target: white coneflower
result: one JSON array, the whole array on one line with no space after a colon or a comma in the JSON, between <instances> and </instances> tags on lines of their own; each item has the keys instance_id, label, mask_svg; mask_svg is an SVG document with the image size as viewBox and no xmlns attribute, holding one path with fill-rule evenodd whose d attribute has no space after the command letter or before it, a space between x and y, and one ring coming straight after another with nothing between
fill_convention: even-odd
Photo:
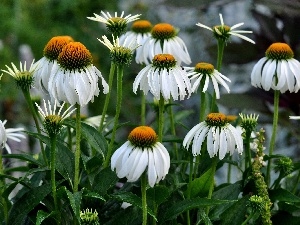
<instances>
[{"instance_id":1,"label":"white coneflower","mask_svg":"<svg viewBox=\"0 0 300 225\"><path fill-rule=\"evenodd\" d=\"M209 30L212 31L217 39L221 39L226 42L230 37L232 35L240 38L249 42L253 44L255 44L255 42L251 39L241 34L248 33L252 33L252 31L238 30L235 29L243 25L245 23L239 23L234 25L230 27L224 24L222 14L219 14L220 18L221 25L214 26L213 28L207 26L201 23L197 23L196 25L198 26Z\"/></svg>"},{"instance_id":2,"label":"white coneflower","mask_svg":"<svg viewBox=\"0 0 300 225\"><path fill-rule=\"evenodd\" d=\"M143 46L144 42L148 39L147 38L151 36L151 34L152 24L147 20L137 20L139 21L135 21L132 25L131 30L120 36L120 44L123 45L123 44L126 39L131 40L136 40L137 44L141 46ZM142 52L142 48L140 47L136 49L136 57L135 57L137 64L141 56Z\"/></svg>"},{"instance_id":3,"label":"white coneflower","mask_svg":"<svg viewBox=\"0 0 300 225\"><path fill-rule=\"evenodd\" d=\"M22 141L21 140L21 138L25 138L25 135L24 135L18 132L23 131L24 131L24 128L5 128L5 123L6 125L7 120L4 120L3 123L0 119L0 148L5 148L10 155L11 153L11 149L7 142L8 139L18 142Z\"/></svg>"},{"instance_id":4,"label":"white coneflower","mask_svg":"<svg viewBox=\"0 0 300 225\"><path fill-rule=\"evenodd\" d=\"M164 179L168 172L170 165L170 158L169 154L167 150L161 143L157 141L157 136L155 132L151 127L145 126L140 126L132 130L128 137L128 141L125 142L121 147L116 150L112 156L111 161L111 169L116 171L118 177L121 178L126 177L130 183L138 180L145 171L147 171L148 181L150 187L152 187L161 180Z\"/></svg>"},{"instance_id":5,"label":"white coneflower","mask_svg":"<svg viewBox=\"0 0 300 225\"><path fill-rule=\"evenodd\" d=\"M131 62L133 53L139 46L136 39L132 39L126 38L124 39L122 44L120 44L120 41L118 37L116 39L113 35L113 42L111 42L104 34L102 37L103 40L99 39L98 40L110 50L110 55L112 62L113 62L118 65L129 65Z\"/></svg>"},{"instance_id":6,"label":"white coneflower","mask_svg":"<svg viewBox=\"0 0 300 225\"><path fill-rule=\"evenodd\" d=\"M119 36L124 32L125 32L128 22L129 23L139 19L140 14L134 15L133 16L130 14L124 17L124 10L119 17L117 14L119 13L115 12L114 16L111 16L109 12L105 13L102 10L101 12L102 16L99 15L94 13L94 17L87 17L88 19L105 24L109 32L110 32L114 35Z\"/></svg>"},{"instance_id":7,"label":"white coneflower","mask_svg":"<svg viewBox=\"0 0 300 225\"><path fill-rule=\"evenodd\" d=\"M33 75L34 77L34 87L38 89L47 93L48 93L48 84L51 73L52 68L59 55L62 50L62 48L70 42L74 41L72 37L68 36L56 36L52 38L51 38L44 48L43 53L43 57L38 61L37 62L38 67L37 68Z\"/></svg>"},{"instance_id":8,"label":"white coneflower","mask_svg":"<svg viewBox=\"0 0 300 225\"><path fill-rule=\"evenodd\" d=\"M7 70L0 70L10 75L14 78L17 85L17 86L23 90L29 90L33 84L34 80L33 75L36 69L37 69L37 65L33 60L28 71L26 68L26 60L23 65L21 61L19 70L14 64L15 63L11 63L12 67L10 69L10 67L6 65Z\"/></svg>"},{"instance_id":9,"label":"white coneflower","mask_svg":"<svg viewBox=\"0 0 300 225\"><path fill-rule=\"evenodd\" d=\"M270 45L266 52L266 56L260 59L255 65L252 71L251 76L251 83L254 87L258 87L268 91L271 89L278 90L282 93L286 92L288 90L291 92L297 92L300 88L300 62L293 58L294 54L290 46L285 43L274 43Z\"/></svg>"},{"instance_id":10,"label":"white coneflower","mask_svg":"<svg viewBox=\"0 0 300 225\"><path fill-rule=\"evenodd\" d=\"M71 115L76 109L72 105L66 109L65 109L63 113L62 114L63 107L64 109L65 102L61 105L60 109L57 111L58 102L55 100L53 107L50 102L49 100L47 104L45 100L43 100L44 109L43 109L36 103L35 103L38 109L39 114L41 115L43 119L43 123L46 130L49 135L49 136L56 135L58 134L62 126L62 121Z\"/></svg>"},{"instance_id":11,"label":"white coneflower","mask_svg":"<svg viewBox=\"0 0 300 225\"><path fill-rule=\"evenodd\" d=\"M226 153L230 153L231 155L236 151L241 155L243 151L243 142L242 137L240 132L228 122L227 118L224 114L220 113L211 113L207 116L206 120L200 123L195 126L188 132L183 141L183 145L187 150L192 143L192 154L195 156L201 154L201 148L202 144L206 141L207 146L207 150L211 158L219 154L219 159L221 160L225 157Z\"/></svg>"},{"instance_id":12,"label":"white coneflower","mask_svg":"<svg viewBox=\"0 0 300 225\"><path fill-rule=\"evenodd\" d=\"M202 62L198 63L197 63L195 67L186 67L186 69L193 85L192 90L193 92L197 91L198 87L199 87L201 82L205 82L202 90L199 91L205 92L207 91L210 79L212 81L213 87L216 94L216 98L219 99L220 97L219 84L223 86L229 94L230 90L226 82L231 82L231 80L216 70L213 65L208 63Z\"/></svg>"},{"instance_id":13,"label":"white coneflower","mask_svg":"<svg viewBox=\"0 0 300 225\"><path fill-rule=\"evenodd\" d=\"M138 59L137 62L141 64L149 64L155 55L160 54L169 54L173 55L178 63L179 64L183 63L187 64L187 65L191 63L191 59L186 46L184 42L181 38L177 36L178 32L171 24L165 23L159 23L152 28L151 35L144 43L141 50L141 54Z\"/></svg>"},{"instance_id":14,"label":"white coneflower","mask_svg":"<svg viewBox=\"0 0 300 225\"><path fill-rule=\"evenodd\" d=\"M54 100L67 102L72 105L77 104L84 106L94 99L94 96L98 96L99 92L98 84L98 80L100 77L102 84L103 88L103 92L105 95L108 91L108 85L102 76L100 71L92 64L92 56L88 49L84 45L79 42L70 42L64 47L58 57L57 62L54 63L51 76L49 82L48 90L51 98Z\"/></svg>"},{"instance_id":15,"label":"white coneflower","mask_svg":"<svg viewBox=\"0 0 300 225\"><path fill-rule=\"evenodd\" d=\"M154 56L152 63L148 65L139 72L133 84L133 92L136 93L139 85L145 95L150 91L154 95L155 99L159 100L161 96L166 100L168 100L172 97L174 100L178 100L178 96L181 101L187 96L188 99L192 93L190 79L188 78L187 73L184 68L179 66L173 56L169 54L159 54Z\"/></svg>"}]
</instances>

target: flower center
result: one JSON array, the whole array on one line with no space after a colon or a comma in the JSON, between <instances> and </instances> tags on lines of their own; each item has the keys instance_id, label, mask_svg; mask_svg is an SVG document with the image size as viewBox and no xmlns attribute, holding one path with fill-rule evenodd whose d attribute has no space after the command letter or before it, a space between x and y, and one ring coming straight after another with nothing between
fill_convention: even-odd
<instances>
[{"instance_id":1,"label":"flower center","mask_svg":"<svg viewBox=\"0 0 300 225\"><path fill-rule=\"evenodd\" d=\"M62 50L62 48L70 42L72 42L74 41L72 37L68 36L57 36L50 39L50 40L45 47L43 51L43 55L47 58L52 61L57 59L58 56Z\"/></svg>"},{"instance_id":2,"label":"flower center","mask_svg":"<svg viewBox=\"0 0 300 225\"><path fill-rule=\"evenodd\" d=\"M194 71L199 73L209 75L213 73L214 71L214 66L211 64L203 62L199 62L201 63L197 63L195 67Z\"/></svg>"},{"instance_id":3,"label":"flower center","mask_svg":"<svg viewBox=\"0 0 300 225\"><path fill-rule=\"evenodd\" d=\"M229 33L231 28L229 26L225 25L218 25L213 27L214 34L217 39L221 39L225 41L230 37L230 34Z\"/></svg>"},{"instance_id":4,"label":"flower center","mask_svg":"<svg viewBox=\"0 0 300 225\"><path fill-rule=\"evenodd\" d=\"M163 40L173 38L175 35L176 37L176 31L174 27L170 24L166 23L159 23L154 26L151 32L152 36L154 39L158 39Z\"/></svg>"},{"instance_id":5,"label":"flower center","mask_svg":"<svg viewBox=\"0 0 300 225\"><path fill-rule=\"evenodd\" d=\"M210 113L209 115L208 113L206 120L205 119L206 123L210 126L219 126L219 127L223 126L227 123L227 119L225 114L221 113Z\"/></svg>"},{"instance_id":6,"label":"flower center","mask_svg":"<svg viewBox=\"0 0 300 225\"><path fill-rule=\"evenodd\" d=\"M290 46L285 43L273 43L273 44L269 46L269 47L266 51L266 57L270 59L281 60L285 60L290 59L294 57L294 54Z\"/></svg>"},{"instance_id":7,"label":"flower center","mask_svg":"<svg viewBox=\"0 0 300 225\"><path fill-rule=\"evenodd\" d=\"M131 131L128 137L128 139L134 146L142 148L148 147L152 147L157 141L157 135L154 130L150 127L146 126L141 126L137 127Z\"/></svg>"},{"instance_id":8,"label":"flower center","mask_svg":"<svg viewBox=\"0 0 300 225\"><path fill-rule=\"evenodd\" d=\"M62 126L60 122L61 122L62 118L60 116L56 115L48 115L47 117L46 115L44 122L44 126L50 136L53 136L58 134Z\"/></svg>"},{"instance_id":9,"label":"flower center","mask_svg":"<svg viewBox=\"0 0 300 225\"><path fill-rule=\"evenodd\" d=\"M159 55L155 55L152 61L153 66L154 66L160 70L163 69L168 69L174 67L176 65L176 61L173 55L169 54L157 54Z\"/></svg>"},{"instance_id":10,"label":"flower center","mask_svg":"<svg viewBox=\"0 0 300 225\"><path fill-rule=\"evenodd\" d=\"M70 42L64 47L59 55L57 60L61 67L65 69L66 70L80 70L92 64L92 56L88 49L82 44L79 42Z\"/></svg>"},{"instance_id":11,"label":"flower center","mask_svg":"<svg viewBox=\"0 0 300 225\"><path fill-rule=\"evenodd\" d=\"M136 33L146 33L150 32L152 28L152 24L147 20L141 20L134 22L132 25L131 30Z\"/></svg>"},{"instance_id":12,"label":"flower center","mask_svg":"<svg viewBox=\"0 0 300 225\"><path fill-rule=\"evenodd\" d=\"M124 33L127 26L127 22L124 18L118 17L113 17L109 19L108 18L106 26L109 32L116 36L120 36L123 32Z\"/></svg>"}]
</instances>

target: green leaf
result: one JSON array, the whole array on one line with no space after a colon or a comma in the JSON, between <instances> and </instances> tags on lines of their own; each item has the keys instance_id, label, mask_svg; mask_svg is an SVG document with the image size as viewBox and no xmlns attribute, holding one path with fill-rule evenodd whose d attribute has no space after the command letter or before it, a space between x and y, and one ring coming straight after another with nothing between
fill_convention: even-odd
<instances>
[{"instance_id":1,"label":"green leaf","mask_svg":"<svg viewBox=\"0 0 300 225\"><path fill-rule=\"evenodd\" d=\"M85 191L83 195L85 197L86 197L99 199L105 201L107 200L102 196L99 194L95 192L91 192L89 191L85 193Z\"/></svg>"},{"instance_id":2,"label":"green leaf","mask_svg":"<svg viewBox=\"0 0 300 225\"><path fill-rule=\"evenodd\" d=\"M39 186L30 190L17 200L13 205L10 211L9 217L8 220L8 224L13 225L18 225L22 224L23 221L28 213L38 205L51 191L51 184L44 184L46 185Z\"/></svg>"},{"instance_id":3,"label":"green leaf","mask_svg":"<svg viewBox=\"0 0 300 225\"><path fill-rule=\"evenodd\" d=\"M107 150L107 142L103 135L96 129L93 127L87 124L82 122L81 125L82 133L82 137L87 140L90 145L94 149L105 159L106 154ZM64 120L63 124L71 127L75 129L76 127L76 122L73 120L68 119Z\"/></svg>"},{"instance_id":4,"label":"green leaf","mask_svg":"<svg viewBox=\"0 0 300 225\"><path fill-rule=\"evenodd\" d=\"M178 202L177 202L171 206L170 206L166 212L163 212L162 218L164 222L165 221L170 220L175 218L179 215L188 210L195 208L210 206L222 204L226 204L234 202L232 201L226 200L210 199L195 197L197 198L190 199L186 199L182 201Z\"/></svg>"},{"instance_id":5,"label":"green leaf","mask_svg":"<svg viewBox=\"0 0 300 225\"><path fill-rule=\"evenodd\" d=\"M208 195L208 193L211 183L214 182L214 174L212 170L212 168L211 168L208 170L198 178L195 179L189 184L191 189L191 198L196 197L203 197Z\"/></svg>"},{"instance_id":6,"label":"green leaf","mask_svg":"<svg viewBox=\"0 0 300 225\"><path fill-rule=\"evenodd\" d=\"M249 197L250 196L244 196L244 197L240 199L224 211L220 216L220 225L241 225L246 218L247 209L247 205Z\"/></svg>"},{"instance_id":7,"label":"green leaf","mask_svg":"<svg viewBox=\"0 0 300 225\"><path fill-rule=\"evenodd\" d=\"M62 141L58 140L57 139L56 146L56 169L72 186L72 181L74 177L74 155L69 149ZM35 137L39 139L43 142L48 146L52 145L50 144L50 138L41 134L35 133L30 133L30 135Z\"/></svg>"},{"instance_id":8,"label":"green leaf","mask_svg":"<svg viewBox=\"0 0 300 225\"><path fill-rule=\"evenodd\" d=\"M130 192L120 192L110 195L111 198L117 199L123 202L126 202L138 207L141 209L142 209L142 202L141 198L134 194ZM148 214L151 215L157 222L155 215L152 210L148 207L147 210L148 210Z\"/></svg>"},{"instance_id":9,"label":"green leaf","mask_svg":"<svg viewBox=\"0 0 300 225\"><path fill-rule=\"evenodd\" d=\"M76 218L77 218L78 222L80 222L80 209L82 197L82 193L81 191L73 193L66 189L65 190L66 192L71 206Z\"/></svg>"},{"instance_id":10,"label":"green leaf","mask_svg":"<svg viewBox=\"0 0 300 225\"><path fill-rule=\"evenodd\" d=\"M154 201L157 205L160 205L161 203L165 202L168 197L170 196L170 192L168 188L165 186L159 185L155 185L154 188L151 188L147 190L147 199L150 200Z\"/></svg>"},{"instance_id":11,"label":"green leaf","mask_svg":"<svg viewBox=\"0 0 300 225\"><path fill-rule=\"evenodd\" d=\"M40 166L44 166L44 165L40 160L36 159L31 155L26 153L22 153L24 154L6 154L1 157L6 158L12 158L19 159L24 161L29 162L35 165Z\"/></svg>"},{"instance_id":12,"label":"green leaf","mask_svg":"<svg viewBox=\"0 0 300 225\"><path fill-rule=\"evenodd\" d=\"M233 184L226 185L219 189L214 192L212 198L215 199L231 200L235 200L239 198L238 197L242 190L242 186L240 181ZM213 220L217 220L222 213L234 203L232 203L230 204L218 205L211 209L210 214L210 218Z\"/></svg>"},{"instance_id":13,"label":"green leaf","mask_svg":"<svg viewBox=\"0 0 300 225\"><path fill-rule=\"evenodd\" d=\"M52 215L56 213L52 212L48 213L43 211L44 210L39 210L37 214L36 221L35 225L41 225L43 221L47 218L52 216Z\"/></svg>"},{"instance_id":14,"label":"green leaf","mask_svg":"<svg viewBox=\"0 0 300 225\"><path fill-rule=\"evenodd\" d=\"M300 202L300 198L289 191L288 190L279 188L280 189L270 190L269 194L272 202L279 201L293 203L298 203Z\"/></svg>"},{"instance_id":15,"label":"green leaf","mask_svg":"<svg viewBox=\"0 0 300 225\"><path fill-rule=\"evenodd\" d=\"M94 181L92 188L92 190L103 195L107 193L107 190L111 187L115 185L115 184L118 180L116 173L109 168L106 168L102 170L95 176Z\"/></svg>"}]
</instances>

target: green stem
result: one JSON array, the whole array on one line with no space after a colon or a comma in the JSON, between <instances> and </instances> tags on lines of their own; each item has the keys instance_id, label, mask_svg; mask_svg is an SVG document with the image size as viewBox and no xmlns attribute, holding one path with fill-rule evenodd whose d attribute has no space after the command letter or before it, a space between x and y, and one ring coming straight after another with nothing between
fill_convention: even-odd
<instances>
[{"instance_id":1,"label":"green stem","mask_svg":"<svg viewBox=\"0 0 300 225\"><path fill-rule=\"evenodd\" d=\"M164 117L164 99L162 95L161 94L159 101L159 110L158 127L158 141L161 142L162 142L163 131Z\"/></svg>"},{"instance_id":2,"label":"green stem","mask_svg":"<svg viewBox=\"0 0 300 225\"><path fill-rule=\"evenodd\" d=\"M201 82L200 90L201 92L200 97L200 116L199 118L200 122L203 122L205 119L206 103L205 92L202 91L203 90L203 86L204 86L203 82Z\"/></svg>"},{"instance_id":3,"label":"green stem","mask_svg":"<svg viewBox=\"0 0 300 225\"><path fill-rule=\"evenodd\" d=\"M147 225L147 213L148 215L147 208L147 203L146 192L147 180L146 173L143 173L141 177L141 186L142 202L143 219L143 225Z\"/></svg>"},{"instance_id":4,"label":"green stem","mask_svg":"<svg viewBox=\"0 0 300 225\"><path fill-rule=\"evenodd\" d=\"M278 117L279 105L279 101L280 91L276 90L274 92L274 107L273 122L273 126L272 133L269 150L269 156L273 155L273 152L275 147L276 135L278 123ZM269 186L271 178L271 159L269 159L267 167L266 182L268 186Z\"/></svg>"},{"instance_id":5,"label":"green stem","mask_svg":"<svg viewBox=\"0 0 300 225\"><path fill-rule=\"evenodd\" d=\"M51 173L51 182L53 198L54 200L55 212L59 215L58 205L57 201L56 188L55 168L56 164L56 139L57 139L56 135L52 135L54 136L50 137L51 145L51 159L50 163ZM59 224L60 222L59 216L58 216L57 220Z\"/></svg>"},{"instance_id":6,"label":"green stem","mask_svg":"<svg viewBox=\"0 0 300 225\"><path fill-rule=\"evenodd\" d=\"M80 105L76 103L76 141L75 158L75 167L74 182L73 191L74 193L78 191L79 180L80 164L80 160L81 150L80 146L81 136L81 120L80 109L81 111Z\"/></svg>"},{"instance_id":7,"label":"green stem","mask_svg":"<svg viewBox=\"0 0 300 225\"><path fill-rule=\"evenodd\" d=\"M109 91L106 95L105 101L103 109L101 118L99 127L99 131L102 132L104 124L104 122L108 106L110 98L110 93L111 95L113 81L115 70L116 64L113 62L111 62L111 65L110 69L108 85L109 85Z\"/></svg>"},{"instance_id":8,"label":"green stem","mask_svg":"<svg viewBox=\"0 0 300 225\"><path fill-rule=\"evenodd\" d=\"M168 113L169 113L171 128L171 132L174 137L176 136L176 132L175 123L173 109L172 105L170 105L169 108ZM177 143L175 142L174 141L173 145L175 153L176 159L179 160L178 151ZM171 99L170 102L171 104Z\"/></svg>"},{"instance_id":9,"label":"green stem","mask_svg":"<svg viewBox=\"0 0 300 225\"><path fill-rule=\"evenodd\" d=\"M252 157L251 156L250 141L251 135L251 131L247 130L246 132L245 141L245 151L246 155L245 162L245 168L248 168L252 166L252 162L251 161Z\"/></svg>"},{"instance_id":10,"label":"green stem","mask_svg":"<svg viewBox=\"0 0 300 225\"><path fill-rule=\"evenodd\" d=\"M246 225L255 214L252 210L250 214L247 218L241 225Z\"/></svg>"},{"instance_id":11,"label":"green stem","mask_svg":"<svg viewBox=\"0 0 300 225\"><path fill-rule=\"evenodd\" d=\"M190 161L189 176L189 180L187 192L187 199L190 199L191 195L191 185L192 187L191 183L193 179L193 174L194 170L193 167L194 163L193 161L194 157L190 154ZM187 210L187 225L190 225L190 212L191 211Z\"/></svg>"},{"instance_id":12,"label":"green stem","mask_svg":"<svg viewBox=\"0 0 300 225\"><path fill-rule=\"evenodd\" d=\"M0 202L2 202L2 206L3 210L5 224L7 224L8 220L8 208L6 199L2 196L3 193L5 189L5 178L0 178ZM2 156L3 150L4 149L1 149L0 156L0 174L3 174L4 176L3 161Z\"/></svg>"},{"instance_id":13,"label":"green stem","mask_svg":"<svg viewBox=\"0 0 300 225\"><path fill-rule=\"evenodd\" d=\"M228 166L227 179L227 183L230 183L231 181L231 176L232 166L229 162ZM232 156L230 155L229 159L232 160Z\"/></svg>"},{"instance_id":14,"label":"green stem","mask_svg":"<svg viewBox=\"0 0 300 225\"><path fill-rule=\"evenodd\" d=\"M116 111L114 120L114 124L112 134L111 139L107 153L107 155L103 165L103 168L106 168L109 164L111 156L112 156L116 132L118 125L119 117L121 109L122 97L122 87L123 69L123 65L118 65L117 68L117 100Z\"/></svg>"},{"instance_id":15,"label":"green stem","mask_svg":"<svg viewBox=\"0 0 300 225\"><path fill-rule=\"evenodd\" d=\"M218 159L216 156L214 158L213 156L211 168L212 170L212 176L214 177L216 170ZM210 185L208 195L208 197L206 198L211 199L214 188L214 179L213 179ZM206 214L208 215L210 208L210 206L207 206L206 210Z\"/></svg>"},{"instance_id":16,"label":"green stem","mask_svg":"<svg viewBox=\"0 0 300 225\"><path fill-rule=\"evenodd\" d=\"M218 39L218 48L217 65L217 70L220 72L222 64L224 49L225 45L225 41L221 40L223 39ZM216 95L214 91L212 98L211 107L211 112L215 112L214 107L216 103Z\"/></svg>"},{"instance_id":17,"label":"green stem","mask_svg":"<svg viewBox=\"0 0 300 225\"><path fill-rule=\"evenodd\" d=\"M23 94L30 110L32 114L35 124L38 134L41 134L41 132L38 119L40 117L38 117L36 109L34 107L33 103L31 99L30 93L28 89L22 89ZM44 148L42 141L41 140L39 141L42 154L45 165L48 165L48 163Z\"/></svg>"},{"instance_id":18,"label":"green stem","mask_svg":"<svg viewBox=\"0 0 300 225\"><path fill-rule=\"evenodd\" d=\"M146 94L145 96L143 92L142 91L141 102L141 125L145 125L146 123L146 118L145 113L146 115L145 111L146 113Z\"/></svg>"}]
</instances>

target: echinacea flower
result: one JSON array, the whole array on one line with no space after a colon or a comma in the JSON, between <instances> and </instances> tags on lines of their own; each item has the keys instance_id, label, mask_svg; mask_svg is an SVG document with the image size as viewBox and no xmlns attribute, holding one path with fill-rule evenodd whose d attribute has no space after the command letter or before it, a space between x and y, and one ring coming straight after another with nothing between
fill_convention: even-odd
<instances>
[{"instance_id":1,"label":"echinacea flower","mask_svg":"<svg viewBox=\"0 0 300 225\"><path fill-rule=\"evenodd\" d=\"M252 71L251 76L251 83L254 87L258 87L268 91L271 89L280 91L282 94L288 90L291 92L297 92L300 88L300 62L293 58L294 54L292 50L288 44L284 43L274 43L270 45L266 52L265 57L261 58L255 65Z\"/></svg>"},{"instance_id":2,"label":"echinacea flower","mask_svg":"<svg viewBox=\"0 0 300 225\"><path fill-rule=\"evenodd\" d=\"M224 41L225 42L229 39L231 35L238 37L253 44L255 44L255 42L249 38L241 34L248 33L252 33L252 31L238 30L234 30L237 28L243 25L245 23L239 23L234 25L230 27L227 25L225 25L223 19L222 14L219 14L220 18L221 25L214 26L213 28L207 26L201 23L197 23L196 25L203 28L207 29L213 32L214 36L218 39L220 39Z\"/></svg>"},{"instance_id":3,"label":"echinacea flower","mask_svg":"<svg viewBox=\"0 0 300 225\"><path fill-rule=\"evenodd\" d=\"M53 107L50 102L49 100L47 104L45 100L43 100L44 109L43 109L36 103L35 103L39 113L42 116L43 120L43 124L46 130L50 137L58 134L62 126L62 124L63 120L70 116L76 109L77 108L72 109L72 105L65 109L63 113L62 114L63 107L64 109L65 102L61 105L59 110L57 111L58 102L55 100Z\"/></svg>"},{"instance_id":4,"label":"echinacea flower","mask_svg":"<svg viewBox=\"0 0 300 225\"><path fill-rule=\"evenodd\" d=\"M108 85L102 76L100 71L92 64L92 56L88 49L84 45L79 42L71 42L64 46L57 59L53 66L52 73L49 80L48 90L52 100L56 99L59 102L64 101L72 105L79 104L80 106L84 106L94 99L94 96L98 96L99 92L98 84L98 80L100 77L102 84L103 88L103 92L105 95L108 91Z\"/></svg>"},{"instance_id":5,"label":"echinacea flower","mask_svg":"<svg viewBox=\"0 0 300 225\"><path fill-rule=\"evenodd\" d=\"M166 100L168 100L172 97L174 100L178 100L178 96L182 100L187 96L188 99L192 93L190 79L188 78L187 73L184 68L179 66L173 56L169 54L159 54L154 56L152 63L143 68L138 74L135 79L133 85L133 92L136 93L139 85L145 96L149 91L154 95L155 99L159 100L161 96Z\"/></svg>"},{"instance_id":6,"label":"echinacea flower","mask_svg":"<svg viewBox=\"0 0 300 225\"><path fill-rule=\"evenodd\" d=\"M102 37L103 40L99 39L98 40L110 50L110 55L112 62L113 62L118 65L129 65L131 62L133 53L135 49L139 47L139 45L136 40L137 39L133 39L125 38L125 39L121 45L118 36L116 39L113 35L113 40L112 44L111 42L104 34Z\"/></svg>"},{"instance_id":7,"label":"echinacea flower","mask_svg":"<svg viewBox=\"0 0 300 225\"><path fill-rule=\"evenodd\" d=\"M219 99L220 97L219 84L221 84L229 94L230 90L226 82L231 82L231 80L216 70L212 64L207 63L203 62L199 62L201 63L197 63L195 67L186 67L186 69L193 85L192 87L192 91L195 92L199 87L201 82L205 82L202 90L199 91L206 92L209 84L209 80L211 80L216 94L216 98Z\"/></svg>"},{"instance_id":8,"label":"echinacea flower","mask_svg":"<svg viewBox=\"0 0 300 225\"><path fill-rule=\"evenodd\" d=\"M126 39L131 40L136 40L137 44L141 46L142 46L147 39L147 38L151 36L151 34L152 24L147 20L137 20L139 21L135 21L132 25L131 30L120 36L120 44L122 45ZM135 56L136 62L138 62L138 59L141 58L142 50L142 48L140 47L136 49L136 58Z\"/></svg>"},{"instance_id":9,"label":"echinacea flower","mask_svg":"<svg viewBox=\"0 0 300 225\"><path fill-rule=\"evenodd\" d=\"M87 17L88 19L105 24L109 32L110 32L114 35L119 36L126 30L127 24L131 22L139 19L140 14L134 15L133 16L130 14L124 17L124 12L123 10L120 16L116 15L119 13L115 12L114 16L111 16L109 12L105 13L102 10L101 12L102 16L99 15L94 13L94 17Z\"/></svg>"},{"instance_id":10,"label":"echinacea flower","mask_svg":"<svg viewBox=\"0 0 300 225\"><path fill-rule=\"evenodd\" d=\"M121 178L126 177L129 182L133 182L137 181L144 172L147 171L148 179L149 186L152 187L161 180L164 179L168 172L170 165L170 158L169 154L167 150L161 143L157 141L157 136L155 132L151 127L145 126L140 126L132 130L128 137L128 141L125 142L121 147L116 150L112 156L111 161L111 169L116 171L118 177Z\"/></svg>"},{"instance_id":11,"label":"echinacea flower","mask_svg":"<svg viewBox=\"0 0 300 225\"><path fill-rule=\"evenodd\" d=\"M72 37L68 36L56 36L51 38L44 48L43 52L43 56L38 62L37 60L38 67L33 76L34 76L34 87L46 93L48 93L48 84L51 73L52 68L59 55L62 50L62 48L70 42L74 41Z\"/></svg>"},{"instance_id":12,"label":"echinacea flower","mask_svg":"<svg viewBox=\"0 0 300 225\"><path fill-rule=\"evenodd\" d=\"M3 123L0 119L0 149L5 148L10 155L11 153L11 149L7 142L8 139L18 142L22 141L21 140L21 138L25 138L25 135L24 135L18 132L25 130L23 129L25 128L5 128L5 123L6 125L7 120L4 120Z\"/></svg>"},{"instance_id":13,"label":"echinacea flower","mask_svg":"<svg viewBox=\"0 0 300 225\"><path fill-rule=\"evenodd\" d=\"M26 60L23 65L21 61L19 70L14 64L15 63L11 63L12 67L10 69L10 67L6 65L7 70L0 70L10 75L14 78L17 85L17 86L23 90L29 90L33 84L34 81L33 74L37 68L37 64L33 60L31 64L29 69L27 71L26 64Z\"/></svg>"},{"instance_id":14,"label":"echinacea flower","mask_svg":"<svg viewBox=\"0 0 300 225\"><path fill-rule=\"evenodd\" d=\"M211 158L219 154L219 159L222 160L228 152L231 155L236 151L242 155L243 149L243 142L242 137L240 132L228 122L225 115L221 113L211 113L207 116L206 120L200 123L195 126L188 132L183 141L183 145L187 150L191 144L192 146L192 154L195 156L201 154L201 148L202 144L206 141L207 146L207 150Z\"/></svg>"},{"instance_id":15,"label":"echinacea flower","mask_svg":"<svg viewBox=\"0 0 300 225\"><path fill-rule=\"evenodd\" d=\"M151 35L144 43L142 47L141 54L138 59L137 63L148 65L156 54L169 54L173 55L178 63L179 64L183 63L187 64L187 65L191 63L191 59L186 46L183 40L178 36L178 32L171 24L165 23L159 23L152 28Z\"/></svg>"}]
</instances>

